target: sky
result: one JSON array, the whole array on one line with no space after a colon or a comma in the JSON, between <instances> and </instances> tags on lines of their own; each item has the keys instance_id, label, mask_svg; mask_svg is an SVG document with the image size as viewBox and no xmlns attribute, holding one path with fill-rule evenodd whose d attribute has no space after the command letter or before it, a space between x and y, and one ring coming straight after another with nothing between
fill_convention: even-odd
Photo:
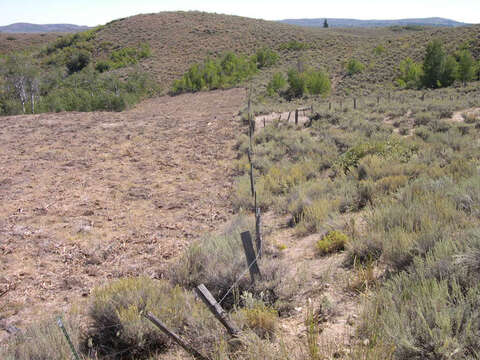
<instances>
[{"instance_id":1,"label":"sky","mask_svg":"<svg viewBox=\"0 0 480 360\"><path fill-rule=\"evenodd\" d=\"M195 10L274 20L289 18L344 18L367 19L389 19L431 17L443 17L470 23L480 23L480 0L327 0L238 0L234 1L224 0L0 0L0 26L18 22L26 22L40 24L67 23L92 26L104 24L108 21L141 13L154 13L163 11L188 10Z\"/></svg>"}]
</instances>

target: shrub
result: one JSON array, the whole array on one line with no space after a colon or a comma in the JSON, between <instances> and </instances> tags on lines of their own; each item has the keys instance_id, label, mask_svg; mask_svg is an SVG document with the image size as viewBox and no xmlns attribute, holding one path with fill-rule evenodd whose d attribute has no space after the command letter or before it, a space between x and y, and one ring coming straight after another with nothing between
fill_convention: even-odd
<instances>
[{"instance_id":1,"label":"shrub","mask_svg":"<svg viewBox=\"0 0 480 360\"><path fill-rule=\"evenodd\" d=\"M275 94L280 94L280 93L285 87L287 83L287 82L282 74L278 72L273 75L273 76L270 82L268 83L267 88L267 92L271 97Z\"/></svg>"},{"instance_id":2,"label":"shrub","mask_svg":"<svg viewBox=\"0 0 480 360\"><path fill-rule=\"evenodd\" d=\"M380 45L379 45L375 47L373 53L374 51L374 54L378 56L379 55L383 54L386 51L384 46Z\"/></svg>"},{"instance_id":3,"label":"shrub","mask_svg":"<svg viewBox=\"0 0 480 360\"><path fill-rule=\"evenodd\" d=\"M66 63L67 68L69 73L72 74L78 72L84 68L89 64L90 60L90 54L86 51L77 51L72 55Z\"/></svg>"},{"instance_id":4,"label":"shrub","mask_svg":"<svg viewBox=\"0 0 480 360\"><path fill-rule=\"evenodd\" d=\"M339 231L329 231L325 236L316 243L316 253L321 256L344 250L346 245L348 241L348 236L343 233Z\"/></svg>"},{"instance_id":5,"label":"shrub","mask_svg":"<svg viewBox=\"0 0 480 360\"><path fill-rule=\"evenodd\" d=\"M400 75L397 81L397 85L404 88L419 88L421 85L421 81L423 74L422 65L414 62L411 58L407 58L401 62L399 67Z\"/></svg>"},{"instance_id":6,"label":"shrub","mask_svg":"<svg viewBox=\"0 0 480 360\"><path fill-rule=\"evenodd\" d=\"M460 241L444 240L435 246L427 258L416 260L415 266L410 272L402 272L389 279L373 300L364 315L361 329L365 334L382 342L393 344L395 359L457 359L476 358L480 347L480 338L478 334L478 325L479 315L477 310L479 305L480 289L478 285L478 273L469 270L469 256L455 258L455 254L471 246L476 249L479 243L478 229L465 233ZM466 250L465 254L474 252Z\"/></svg>"},{"instance_id":7,"label":"shrub","mask_svg":"<svg viewBox=\"0 0 480 360\"><path fill-rule=\"evenodd\" d=\"M226 226L222 234L206 236L202 241L193 243L173 267L169 275L172 282L188 288L192 288L203 283L219 302L223 298L222 306L227 309L241 302L237 295L249 290L255 297L263 296L262 299L269 304L274 304L280 294L280 282L284 280L282 268L278 262L270 261L265 255L259 263L262 273L262 280L256 281L253 287L247 273L245 271L247 267L243 248L239 233L253 228L253 224L248 224L244 218L239 216ZM228 292L235 283L234 292Z\"/></svg>"},{"instance_id":8,"label":"shrub","mask_svg":"<svg viewBox=\"0 0 480 360\"><path fill-rule=\"evenodd\" d=\"M115 281L105 286L94 290L89 311L92 322L85 348L91 347L101 356L109 357L121 353L123 358L147 358L155 352L163 350L171 346L171 340L167 337L152 324L141 316L140 311L150 311L176 333L189 339L193 346L202 351L211 351L221 334L221 330L217 322L202 303L197 301L192 294L178 287L174 287L164 280L159 281L146 278L127 278Z\"/></svg>"},{"instance_id":9,"label":"shrub","mask_svg":"<svg viewBox=\"0 0 480 360\"><path fill-rule=\"evenodd\" d=\"M96 71L100 72L101 73L108 71L112 68L112 66L111 62L107 61L98 61L95 67Z\"/></svg>"},{"instance_id":10,"label":"shrub","mask_svg":"<svg viewBox=\"0 0 480 360\"><path fill-rule=\"evenodd\" d=\"M289 87L287 90L286 94L288 98L298 98L308 93L315 95L327 95L330 91L331 87L330 80L327 74L321 70L317 71L313 70L309 70L304 72L300 72L292 68L288 73L288 81Z\"/></svg>"},{"instance_id":11,"label":"shrub","mask_svg":"<svg viewBox=\"0 0 480 360\"><path fill-rule=\"evenodd\" d=\"M346 67L347 73L348 75L352 75L363 72L363 71L365 67L362 63L357 60L353 58L347 62Z\"/></svg>"},{"instance_id":12,"label":"shrub","mask_svg":"<svg viewBox=\"0 0 480 360\"><path fill-rule=\"evenodd\" d=\"M268 48L262 48L256 52L256 56L257 66L260 69L273 66L278 60L279 56L276 52Z\"/></svg>"},{"instance_id":13,"label":"shrub","mask_svg":"<svg viewBox=\"0 0 480 360\"><path fill-rule=\"evenodd\" d=\"M41 320L30 326L21 333L14 336L7 342L4 351L0 346L0 357L5 360L62 360L71 358L71 351L68 344L65 339L63 334L57 324L57 319L53 318L54 317ZM62 321L69 334L76 349L79 349L82 332L78 325L81 321L80 317L75 315L66 318Z\"/></svg>"},{"instance_id":14,"label":"shrub","mask_svg":"<svg viewBox=\"0 0 480 360\"><path fill-rule=\"evenodd\" d=\"M267 305L261 300L256 299L249 293L244 293L242 296L242 300L244 304L244 307L235 312L234 317L236 322L254 331L260 338L273 340L278 321L278 312L273 308Z\"/></svg>"},{"instance_id":15,"label":"shrub","mask_svg":"<svg viewBox=\"0 0 480 360\"><path fill-rule=\"evenodd\" d=\"M298 98L303 96L307 89L306 84L305 78L303 77L301 73L296 70L293 69L288 72L288 79L289 89L288 87L287 93L290 98Z\"/></svg>"},{"instance_id":16,"label":"shrub","mask_svg":"<svg viewBox=\"0 0 480 360\"><path fill-rule=\"evenodd\" d=\"M248 58L244 56L240 56L231 52L226 54L220 59L216 61L209 59L205 60L203 64L195 64L184 74L182 78L174 81L172 88L172 94L178 94L185 92L194 92L206 89L212 89L223 88L233 86L247 79L257 71L257 60L256 56Z\"/></svg>"},{"instance_id":17,"label":"shrub","mask_svg":"<svg viewBox=\"0 0 480 360\"><path fill-rule=\"evenodd\" d=\"M281 50L287 50L298 51L307 49L310 47L309 44L297 41L298 40L292 40L288 42L281 44L279 48Z\"/></svg>"},{"instance_id":18,"label":"shrub","mask_svg":"<svg viewBox=\"0 0 480 360\"><path fill-rule=\"evenodd\" d=\"M330 91L331 87L330 80L327 74L321 70L319 71L310 70L305 73L306 83L306 87L309 93L315 95L327 95Z\"/></svg>"}]
</instances>

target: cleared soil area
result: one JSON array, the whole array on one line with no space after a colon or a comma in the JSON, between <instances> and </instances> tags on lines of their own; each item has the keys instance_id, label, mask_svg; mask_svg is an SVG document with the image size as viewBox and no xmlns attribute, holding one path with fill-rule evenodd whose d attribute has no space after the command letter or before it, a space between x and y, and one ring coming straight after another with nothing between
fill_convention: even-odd
<instances>
[{"instance_id":1,"label":"cleared soil area","mask_svg":"<svg viewBox=\"0 0 480 360\"><path fill-rule=\"evenodd\" d=\"M236 154L232 147L241 129L236 117L245 100L244 88L147 100L131 111L120 113L65 113L7 117L0 120L0 327L18 326L41 315L63 310L74 300L89 294L92 288L114 278L143 274L155 277L161 277L168 259L177 255L186 244L225 221L231 211L230 198L233 176L230 163Z\"/></svg>"}]
</instances>

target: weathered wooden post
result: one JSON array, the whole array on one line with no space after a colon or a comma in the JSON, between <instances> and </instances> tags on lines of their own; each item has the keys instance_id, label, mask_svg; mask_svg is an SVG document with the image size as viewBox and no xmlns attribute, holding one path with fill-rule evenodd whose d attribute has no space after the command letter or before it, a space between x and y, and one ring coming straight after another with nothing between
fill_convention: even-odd
<instances>
[{"instance_id":1,"label":"weathered wooden post","mask_svg":"<svg viewBox=\"0 0 480 360\"><path fill-rule=\"evenodd\" d=\"M231 336L237 336L240 332L239 328L232 322L228 318L226 313L219 303L215 299L203 283L195 288L196 293L214 315L226 329Z\"/></svg>"},{"instance_id":2,"label":"weathered wooden post","mask_svg":"<svg viewBox=\"0 0 480 360\"><path fill-rule=\"evenodd\" d=\"M210 360L200 353L176 334L166 327L166 325L157 318L150 312L146 313L142 313L143 316L149 320L164 333L182 347L186 351L194 357L199 360Z\"/></svg>"},{"instance_id":3,"label":"weathered wooden post","mask_svg":"<svg viewBox=\"0 0 480 360\"><path fill-rule=\"evenodd\" d=\"M354 109L357 109L357 99L355 98L353 99Z\"/></svg>"},{"instance_id":4,"label":"weathered wooden post","mask_svg":"<svg viewBox=\"0 0 480 360\"><path fill-rule=\"evenodd\" d=\"M332 105L331 101L330 103L329 101L329 111L331 111Z\"/></svg>"},{"instance_id":5,"label":"weathered wooden post","mask_svg":"<svg viewBox=\"0 0 480 360\"><path fill-rule=\"evenodd\" d=\"M266 119L264 116L263 121L264 129L266 126Z\"/></svg>"},{"instance_id":6,"label":"weathered wooden post","mask_svg":"<svg viewBox=\"0 0 480 360\"><path fill-rule=\"evenodd\" d=\"M296 109L295 112L295 124L298 125L298 109Z\"/></svg>"},{"instance_id":7,"label":"weathered wooden post","mask_svg":"<svg viewBox=\"0 0 480 360\"><path fill-rule=\"evenodd\" d=\"M255 276L261 277L260 269L259 269L255 252L252 241L251 233L248 231L241 233L241 237L247 261L247 265L250 273L252 284L255 280Z\"/></svg>"},{"instance_id":8,"label":"weathered wooden post","mask_svg":"<svg viewBox=\"0 0 480 360\"><path fill-rule=\"evenodd\" d=\"M289 121L291 116L291 112L289 111L287 120L287 124Z\"/></svg>"}]
</instances>

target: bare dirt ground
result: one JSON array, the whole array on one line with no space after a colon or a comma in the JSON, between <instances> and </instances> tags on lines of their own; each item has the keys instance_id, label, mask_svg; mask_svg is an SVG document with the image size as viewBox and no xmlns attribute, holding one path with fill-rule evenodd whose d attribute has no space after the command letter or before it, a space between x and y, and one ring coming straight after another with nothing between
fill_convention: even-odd
<instances>
[{"instance_id":1,"label":"bare dirt ground","mask_svg":"<svg viewBox=\"0 0 480 360\"><path fill-rule=\"evenodd\" d=\"M456 122L464 122L465 120L465 116L480 117L480 108L470 108L472 109L468 109L455 112L451 118L451 121Z\"/></svg>"},{"instance_id":2,"label":"bare dirt ground","mask_svg":"<svg viewBox=\"0 0 480 360\"><path fill-rule=\"evenodd\" d=\"M355 335L355 326L360 313L362 297L358 291L352 288L352 284L357 281L355 271L344 266L346 253L338 253L323 257L315 256L315 243L322 238L323 234L319 233L303 237L296 234L294 229L287 226L288 219L279 217L270 212L264 215L264 226L271 231L266 238L267 242L284 248L282 260L288 268L291 276L301 277L302 281L297 295L294 300L296 306L292 315L281 319L279 330L280 337L285 340L287 345L293 346L299 340L304 341L307 336L307 328L305 323L309 311L313 312L314 318L319 327L320 334L317 340L323 356L327 358L334 358L358 340ZM342 217L336 221L341 227L351 220ZM362 220L361 215L357 215L357 231L361 229Z\"/></svg>"},{"instance_id":3,"label":"bare dirt ground","mask_svg":"<svg viewBox=\"0 0 480 360\"><path fill-rule=\"evenodd\" d=\"M67 309L70 303L81 296L87 296L92 288L114 278L142 274L161 278L167 260L176 255L194 238L213 229L226 220L231 210L230 198L232 183L231 162L235 155L232 146L239 134L239 122L234 120L245 100L245 89L227 90L152 99L127 112L63 113L8 117L0 119L0 339L6 336L5 327L12 325L20 328L35 318Z\"/></svg>"},{"instance_id":4,"label":"bare dirt ground","mask_svg":"<svg viewBox=\"0 0 480 360\"><path fill-rule=\"evenodd\" d=\"M267 126L272 124L275 121L293 123L295 123L295 110L288 112L275 112L263 115L259 115L255 117L255 123L256 129L262 129ZM299 111L298 123L302 125L309 121L310 110L305 111Z\"/></svg>"}]
</instances>

